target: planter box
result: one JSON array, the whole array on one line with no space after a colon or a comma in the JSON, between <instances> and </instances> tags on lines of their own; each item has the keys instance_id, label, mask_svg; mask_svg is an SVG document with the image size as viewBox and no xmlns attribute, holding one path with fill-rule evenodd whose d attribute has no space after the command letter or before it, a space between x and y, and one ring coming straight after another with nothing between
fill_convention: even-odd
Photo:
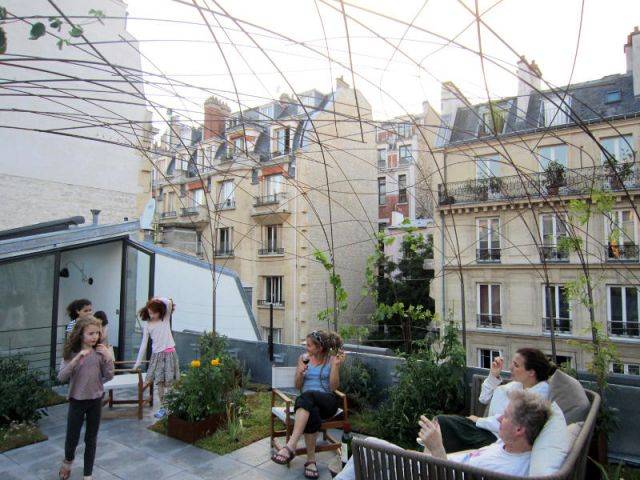
<instances>
[{"instance_id":1,"label":"planter box","mask_svg":"<svg viewBox=\"0 0 640 480\"><path fill-rule=\"evenodd\" d=\"M181 419L173 415L168 415L168 435L188 443L194 443L198 440L213 433L219 428L225 424L226 420L226 416L223 412L196 422L192 422Z\"/></svg>"}]
</instances>

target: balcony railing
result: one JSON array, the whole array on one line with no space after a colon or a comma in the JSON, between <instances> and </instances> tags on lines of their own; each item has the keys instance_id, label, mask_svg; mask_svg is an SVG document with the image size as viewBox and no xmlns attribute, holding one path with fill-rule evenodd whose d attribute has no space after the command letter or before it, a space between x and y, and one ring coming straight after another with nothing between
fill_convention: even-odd
<instances>
[{"instance_id":1,"label":"balcony railing","mask_svg":"<svg viewBox=\"0 0 640 480\"><path fill-rule=\"evenodd\" d=\"M628 322L620 321L609 321L608 324L609 330L609 334L615 336L621 336L640 339L640 322L636 321L626 321Z\"/></svg>"},{"instance_id":2,"label":"balcony railing","mask_svg":"<svg viewBox=\"0 0 640 480\"><path fill-rule=\"evenodd\" d=\"M569 254L568 250L557 247L547 246L543 246L539 248L541 259L547 262L569 262Z\"/></svg>"},{"instance_id":3,"label":"balcony railing","mask_svg":"<svg viewBox=\"0 0 640 480\"><path fill-rule=\"evenodd\" d=\"M487 263L492 263L490 262L499 263L501 260L501 248L479 248L476 252L476 258L478 262Z\"/></svg>"},{"instance_id":4,"label":"balcony railing","mask_svg":"<svg viewBox=\"0 0 640 480\"><path fill-rule=\"evenodd\" d=\"M181 216L186 216L197 215L199 212L199 207L197 206L189 206L191 207L186 207L181 209Z\"/></svg>"},{"instance_id":5,"label":"balcony railing","mask_svg":"<svg viewBox=\"0 0 640 480\"><path fill-rule=\"evenodd\" d=\"M236 207L235 200L231 199L228 199L223 202L218 203L215 205L215 209L219 211L220 210L228 210L235 209Z\"/></svg>"},{"instance_id":6,"label":"balcony railing","mask_svg":"<svg viewBox=\"0 0 640 480\"><path fill-rule=\"evenodd\" d=\"M567 318L553 318L554 332L564 334L571 333L572 327L572 323L571 319ZM547 333L551 331L552 318L548 317L543 317L542 320L543 332Z\"/></svg>"},{"instance_id":7,"label":"balcony railing","mask_svg":"<svg viewBox=\"0 0 640 480\"><path fill-rule=\"evenodd\" d=\"M273 304L274 307L284 307L285 304L284 300L278 300L274 301L270 300L264 300L258 299L257 301L257 305L260 306L264 306L268 307L269 305Z\"/></svg>"},{"instance_id":8,"label":"balcony railing","mask_svg":"<svg viewBox=\"0 0 640 480\"><path fill-rule=\"evenodd\" d=\"M638 261L639 257L639 247L636 245L615 245L609 244L607 247L607 261L613 262L618 261Z\"/></svg>"},{"instance_id":9,"label":"balcony railing","mask_svg":"<svg viewBox=\"0 0 640 480\"><path fill-rule=\"evenodd\" d=\"M271 247L269 248L264 248L258 249L258 254L261 255L283 255L284 253L284 248L280 247Z\"/></svg>"},{"instance_id":10,"label":"balcony railing","mask_svg":"<svg viewBox=\"0 0 640 480\"><path fill-rule=\"evenodd\" d=\"M234 254L234 249L232 248L219 248L221 249L216 249L215 254L216 256L220 257L229 256L233 256Z\"/></svg>"},{"instance_id":11,"label":"balcony railing","mask_svg":"<svg viewBox=\"0 0 640 480\"><path fill-rule=\"evenodd\" d=\"M500 329L502 328L501 315L487 314L477 314L477 328L485 328Z\"/></svg>"},{"instance_id":12,"label":"balcony railing","mask_svg":"<svg viewBox=\"0 0 640 480\"><path fill-rule=\"evenodd\" d=\"M281 192L281 193L272 194L263 196L255 197L254 207L256 207L268 205L272 205L277 204L284 198L285 194Z\"/></svg>"},{"instance_id":13,"label":"balcony railing","mask_svg":"<svg viewBox=\"0 0 640 480\"><path fill-rule=\"evenodd\" d=\"M164 219L167 218L173 218L177 217L177 215L176 211L169 211L165 212L160 213L160 217Z\"/></svg>"},{"instance_id":14,"label":"balcony railing","mask_svg":"<svg viewBox=\"0 0 640 480\"><path fill-rule=\"evenodd\" d=\"M535 198L544 198L550 196L582 195L589 194L592 190L613 191L622 191L626 189L640 189L640 169L637 162L632 164L622 183L611 171L608 165L570 169L565 169L563 177L557 184L551 184L548 180L545 172L451 182L438 185L439 205L478 203L489 201L511 201L516 199Z\"/></svg>"}]
</instances>

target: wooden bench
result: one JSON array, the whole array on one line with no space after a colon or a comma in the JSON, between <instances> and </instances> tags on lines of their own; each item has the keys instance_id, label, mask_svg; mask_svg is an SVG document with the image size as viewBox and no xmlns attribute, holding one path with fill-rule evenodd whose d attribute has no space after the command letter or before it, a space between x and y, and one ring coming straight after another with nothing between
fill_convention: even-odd
<instances>
[{"instance_id":1,"label":"wooden bench","mask_svg":"<svg viewBox=\"0 0 640 480\"><path fill-rule=\"evenodd\" d=\"M153 384L144 385L146 374L139 369L116 368L114 378L108 382L104 384L104 390L108 392L108 397L102 404L108 404L109 408L112 408L114 404L138 404L138 419L142 419L143 407L145 403L153 407ZM133 399L122 399L118 400L114 399L114 391L127 389L137 387L137 398ZM115 361L116 366L134 363L133 361ZM149 395L147 399L144 398L144 390L149 389Z\"/></svg>"}]
</instances>

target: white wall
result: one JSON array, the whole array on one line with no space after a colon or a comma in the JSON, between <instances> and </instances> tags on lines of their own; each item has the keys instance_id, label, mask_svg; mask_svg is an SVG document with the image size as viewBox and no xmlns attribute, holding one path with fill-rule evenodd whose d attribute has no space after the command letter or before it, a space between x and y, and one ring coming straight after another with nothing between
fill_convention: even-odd
<instances>
[{"instance_id":1,"label":"white wall","mask_svg":"<svg viewBox=\"0 0 640 480\"><path fill-rule=\"evenodd\" d=\"M188 330L201 331L211 331L212 321L212 275L209 269L194 265L157 253L155 263L155 279L154 292L156 296L172 297L176 304L176 310L173 316L172 328L176 331ZM258 340L241 295L238 285L233 277L223 274L217 274L218 284L216 309L217 317L217 332L232 338L247 340Z\"/></svg>"},{"instance_id":2,"label":"white wall","mask_svg":"<svg viewBox=\"0 0 640 480\"><path fill-rule=\"evenodd\" d=\"M11 197L14 201L0 204L0 227L12 227L52 219L40 211L50 200L41 199L39 193L43 189L53 192L63 214L88 215L91 208L102 209L107 217L120 220L135 213L136 195L143 191L139 176L145 161L135 149L101 142L105 140L132 145L139 145L136 133L142 136L141 122L135 132L127 125L112 128L86 125L127 121L144 122L150 119L150 114L132 87L125 83L107 66L99 66L103 71L84 65L64 63L58 59L70 59L103 63L86 46L81 49L68 45L59 51L54 36L47 35L36 40L29 40L29 25L21 21L3 24L8 38L8 47L2 68L2 78L14 80L38 79L43 88L29 88L29 92L37 96L4 96L4 106L38 113L14 112L0 112L0 125L44 129L84 126L67 132L91 138L79 139L45 133L0 128L0 143L3 147L0 162L0 174L6 182L20 183L22 188ZM97 48L111 63L140 70L140 58L133 47L137 47L137 42L125 29L125 19L105 20L103 25L95 21L84 26L85 34L90 41L120 41L112 44L98 44ZM90 8L101 10L108 16L125 16L126 5L118 0L60 0L56 3L67 15L87 15ZM57 14L46 0L5 0L1 3L11 15L41 15L48 16ZM15 54L55 59L50 61L11 62ZM79 115L74 118L57 118L43 114L50 112ZM52 98L69 94L91 97L91 102L75 98ZM101 85L69 79L65 76L97 80ZM18 65L45 69L53 73L31 71ZM74 88L100 90L96 92L65 90ZM131 41L133 46L121 41L119 35ZM133 102L140 105L122 104L117 101ZM109 201L110 197L121 199L118 203ZM66 24L61 31L65 35L69 28ZM112 87L125 91L115 94ZM18 82L13 88L24 89ZM65 81L51 82L52 78Z\"/></svg>"},{"instance_id":3,"label":"white wall","mask_svg":"<svg viewBox=\"0 0 640 480\"><path fill-rule=\"evenodd\" d=\"M86 298L92 301L94 311L103 310L107 315L109 322L109 343L118 346L118 334L120 298L122 243L115 242L107 244L89 247L62 253L60 268L69 268L69 278L60 278L58 325L66 325L69 321L66 311L67 306L73 299ZM92 286L82 280L82 274L71 262L83 269L86 277L92 277L94 281Z\"/></svg>"}]
</instances>

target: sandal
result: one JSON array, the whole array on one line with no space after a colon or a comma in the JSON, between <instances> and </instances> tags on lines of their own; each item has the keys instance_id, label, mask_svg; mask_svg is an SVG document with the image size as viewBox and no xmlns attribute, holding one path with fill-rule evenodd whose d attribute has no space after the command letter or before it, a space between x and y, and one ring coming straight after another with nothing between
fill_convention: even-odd
<instances>
[{"instance_id":1,"label":"sandal","mask_svg":"<svg viewBox=\"0 0 640 480\"><path fill-rule=\"evenodd\" d=\"M304 464L305 469L304 474L305 477L311 479L317 479L319 478L319 474L316 461L309 461ZM315 469L310 469L309 466L313 464L315 467Z\"/></svg>"},{"instance_id":2,"label":"sandal","mask_svg":"<svg viewBox=\"0 0 640 480\"><path fill-rule=\"evenodd\" d=\"M280 450L286 450L290 455L286 456L277 452L272 455L271 460L276 463L282 465L288 465L293 459L296 455L294 451L286 445Z\"/></svg>"},{"instance_id":3,"label":"sandal","mask_svg":"<svg viewBox=\"0 0 640 480\"><path fill-rule=\"evenodd\" d=\"M65 459L64 459L60 468L59 473L59 479L62 480L66 480L70 479L72 462L70 462Z\"/></svg>"}]
</instances>

